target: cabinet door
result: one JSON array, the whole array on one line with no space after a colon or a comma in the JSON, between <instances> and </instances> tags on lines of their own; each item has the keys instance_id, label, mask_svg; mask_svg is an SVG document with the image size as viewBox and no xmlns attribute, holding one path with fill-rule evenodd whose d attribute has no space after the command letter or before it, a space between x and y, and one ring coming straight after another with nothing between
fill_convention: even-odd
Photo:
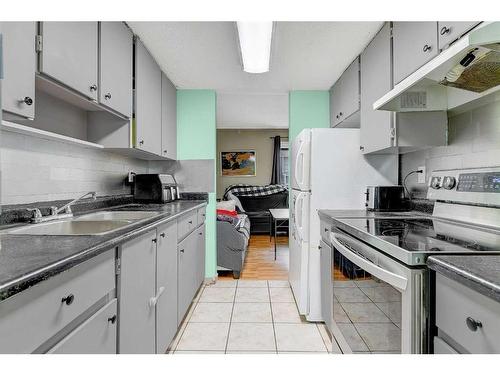
<instances>
[{"instance_id":1,"label":"cabinet door","mask_svg":"<svg viewBox=\"0 0 500 375\"><path fill-rule=\"evenodd\" d=\"M36 26L36 22L0 22L0 32L3 36L3 70L4 78L2 84L2 110L28 118L34 118L35 96L35 85L36 55L35 46Z\"/></svg>"},{"instance_id":2,"label":"cabinet door","mask_svg":"<svg viewBox=\"0 0 500 375\"><path fill-rule=\"evenodd\" d=\"M133 60L133 35L123 22L101 22L99 38L100 42L100 80L99 101L105 105L125 116L130 118L132 114L133 92L132 88Z\"/></svg>"},{"instance_id":3,"label":"cabinet door","mask_svg":"<svg viewBox=\"0 0 500 375\"><path fill-rule=\"evenodd\" d=\"M140 40L136 40L135 49L135 105L136 147L154 154L161 155L161 70Z\"/></svg>"},{"instance_id":4,"label":"cabinet door","mask_svg":"<svg viewBox=\"0 0 500 375\"><path fill-rule=\"evenodd\" d=\"M167 350L177 331L178 326L177 307L177 223L173 222L161 227L157 228L158 242L156 264L156 274L157 276L156 289L159 296L156 306L156 353L163 353Z\"/></svg>"},{"instance_id":5,"label":"cabinet door","mask_svg":"<svg viewBox=\"0 0 500 375\"><path fill-rule=\"evenodd\" d=\"M343 121L359 110L359 104L360 100L359 93L360 88L359 75L359 57L352 62L343 74L342 87L340 103L341 110L340 115L341 120Z\"/></svg>"},{"instance_id":6,"label":"cabinet door","mask_svg":"<svg viewBox=\"0 0 500 375\"><path fill-rule=\"evenodd\" d=\"M198 235L196 231L194 231L178 244L178 319L179 323L182 321L195 295L197 289L198 281L196 277L196 273L198 268L198 253L197 249L198 241Z\"/></svg>"},{"instance_id":7,"label":"cabinet door","mask_svg":"<svg viewBox=\"0 0 500 375\"><path fill-rule=\"evenodd\" d=\"M390 134L393 114L388 111L378 111L373 109L373 103L383 95L391 90L391 51L390 26L387 22L366 48L361 55L361 99L360 122L360 144L364 153L368 153L380 150L386 149L392 146L392 142Z\"/></svg>"},{"instance_id":8,"label":"cabinet door","mask_svg":"<svg viewBox=\"0 0 500 375\"><path fill-rule=\"evenodd\" d=\"M83 323L51 349L48 353L59 354L116 354L117 322L117 300L113 299Z\"/></svg>"},{"instance_id":9,"label":"cabinet door","mask_svg":"<svg viewBox=\"0 0 500 375\"><path fill-rule=\"evenodd\" d=\"M332 87L330 91L330 116L331 126L334 127L338 125L342 121L340 113L341 113L341 106L342 80L343 76L340 76L339 78Z\"/></svg>"},{"instance_id":10,"label":"cabinet door","mask_svg":"<svg viewBox=\"0 0 500 375\"><path fill-rule=\"evenodd\" d=\"M463 35L472 28L480 22L475 21L469 22L450 22L438 21L439 45L439 49L442 49Z\"/></svg>"},{"instance_id":11,"label":"cabinet door","mask_svg":"<svg viewBox=\"0 0 500 375\"><path fill-rule=\"evenodd\" d=\"M172 159L176 159L176 132L177 128L176 117L176 89L175 87L165 74L162 73L162 92L161 97L162 101L161 110L162 108L161 117L161 122L162 156Z\"/></svg>"},{"instance_id":12,"label":"cabinet door","mask_svg":"<svg viewBox=\"0 0 500 375\"><path fill-rule=\"evenodd\" d=\"M155 353L155 308L150 303L151 298L155 296L156 266L156 229L125 244L121 247L121 266L119 288L119 353Z\"/></svg>"},{"instance_id":13,"label":"cabinet door","mask_svg":"<svg viewBox=\"0 0 500 375\"><path fill-rule=\"evenodd\" d=\"M438 54L437 26L437 22L393 22L393 56L394 78L394 84L398 83L415 71Z\"/></svg>"},{"instance_id":14,"label":"cabinet door","mask_svg":"<svg viewBox=\"0 0 500 375\"><path fill-rule=\"evenodd\" d=\"M198 251L197 260L197 280L198 280L196 289L198 289L200 285L202 285L204 281L205 277L205 261L206 257L205 250L206 252L205 241L206 236L205 233L205 223L196 230L198 242L197 245L197 253Z\"/></svg>"},{"instance_id":15,"label":"cabinet door","mask_svg":"<svg viewBox=\"0 0 500 375\"><path fill-rule=\"evenodd\" d=\"M40 65L39 67L41 72L79 92L89 98L97 101L98 77L98 22L43 22L41 28L43 38Z\"/></svg>"}]
</instances>

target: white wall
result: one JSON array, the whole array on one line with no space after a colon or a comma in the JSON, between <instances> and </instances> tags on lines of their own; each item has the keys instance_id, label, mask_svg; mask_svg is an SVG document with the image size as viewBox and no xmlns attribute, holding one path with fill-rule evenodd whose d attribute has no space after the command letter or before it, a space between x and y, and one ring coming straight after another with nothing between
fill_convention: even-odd
<instances>
[{"instance_id":1,"label":"white wall","mask_svg":"<svg viewBox=\"0 0 500 375\"><path fill-rule=\"evenodd\" d=\"M81 148L76 146L58 142L40 139L6 131L1 131L0 138L1 200L1 204L15 204L75 198L80 194L90 191L96 191L99 196L106 195L131 194L131 186L124 183L129 170L139 173L147 173L149 162L130 158L100 150Z\"/></svg>"},{"instance_id":2,"label":"white wall","mask_svg":"<svg viewBox=\"0 0 500 375\"><path fill-rule=\"evenodd\" d=\"M442 169L469 168L496 166L500 166L500 102L495 102L476 109L450 118L448 128L448 146L438 147L427 150L405 154L401 156L400 175L401 179L410 171L415 170L420 166L426 166L427 182L431 171ZM427 184L416 184L416 174L407 178L407 185L414 197L425 198L427 191Z\"/></svg>"}]
</instances>

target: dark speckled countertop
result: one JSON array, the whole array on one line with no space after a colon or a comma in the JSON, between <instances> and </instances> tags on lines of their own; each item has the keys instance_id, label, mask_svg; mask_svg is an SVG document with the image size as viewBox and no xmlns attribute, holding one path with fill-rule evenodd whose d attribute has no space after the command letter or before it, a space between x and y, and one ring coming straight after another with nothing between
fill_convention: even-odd
<instances>
[{"instance_id":1,"label":"dark speckled countertop","mask_svg":"<svg viewBox=\"0 0 500 375\"><path fill-rule=\"evenodd\" d=\"M432 256L427 259L428 266L435 271L468 287L488 297L500 302L500 255L468 255L462 256L454 255L446 256Z\"/></svg>"},{"instance_id":2,"label":"dark speckled countertop","mask_svg":"<svg viewBox=\"0 0 500 375\"><path fill-rule=\"evenodd\" d=\"M108 234L100 235L58 236L9 234L0 234L1 247L0 252L0 301L10 297L50 277L66 270L86 260L103 252L114 248L121 243L145 233L160 224L168 222L189 211L206 205L206 201L199 200L183 200L164 204L133 204L112 208L118 210L157 211L158 215L148 219L136 222L127 227Z\"/></svg>"}]
</instances>

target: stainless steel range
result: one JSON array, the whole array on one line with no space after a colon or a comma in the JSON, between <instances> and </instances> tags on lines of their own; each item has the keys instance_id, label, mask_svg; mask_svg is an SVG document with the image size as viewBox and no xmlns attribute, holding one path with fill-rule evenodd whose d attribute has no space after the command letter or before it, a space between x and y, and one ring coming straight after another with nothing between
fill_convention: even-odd
<instances>
[{"instance_id":1,"label":"stainless steel range","mask_svg":"<svg viewBox=\"0 0 500 375\"><path fill-rule=\"evenodd\" d=\"M427 197L436 201L432 215L379 215L355 218L341 215L334 218L330 239L332 250L332 287L329 292L333 293L331 313L326 322L344 353L358 352L424 353L428 351L426 338L429 327L429 311L427 257L439 253L453 254L500 253L500 167L478 169L434 171L431 176Z\"/></svg>"}]
</instances>

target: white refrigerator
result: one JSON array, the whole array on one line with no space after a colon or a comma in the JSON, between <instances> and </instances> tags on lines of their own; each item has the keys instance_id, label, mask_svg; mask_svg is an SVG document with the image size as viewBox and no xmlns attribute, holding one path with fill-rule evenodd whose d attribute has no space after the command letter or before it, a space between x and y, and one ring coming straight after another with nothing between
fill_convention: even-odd
<instances>
[{"instance_id":1,"label":"white refrigerator","mask_svg":"<svg viewBox=\"0 0 500 375\"><path fill-rule=\"evenodd\" d=\"M376 155L365 157L360 150L360 129L305 129L293 140L291 152L291 162L290 239L289 279L300 313L310 321L323 321L321 305L320 254L319 248L320 234L320 222L317 209L363 209L365 205L365 193L367 185L392 185L398 182L398 155Z\"/></svg>"}]
</instances>

